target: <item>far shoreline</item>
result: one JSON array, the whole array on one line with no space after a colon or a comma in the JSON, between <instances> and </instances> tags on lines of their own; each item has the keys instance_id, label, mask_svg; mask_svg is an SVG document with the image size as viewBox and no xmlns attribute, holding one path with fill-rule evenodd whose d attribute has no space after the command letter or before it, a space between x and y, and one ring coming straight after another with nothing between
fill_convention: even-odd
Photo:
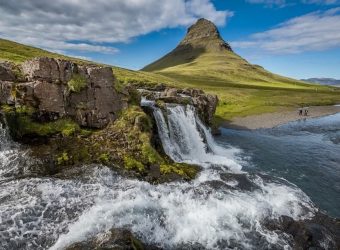
<instances>
[{"instance_id":1,"label":"far shoreline","mask_svg":"<svg viewBox=\"0 0 340 250\"><path fill-rule=\"evenodd\" d=\"M298 113L298 108L294 110L277 112L260 114L258 115L254 115L243 117L236 117L231 121L222 123L220 127L230 129L249 130L264 129L268 129L272 128L291 122L301 120L321 117L335 114L340 112L340 105L335 105L331 106L314 106L308 107L308 111L309 111L307 116L300 116Z\"/></svg>"}]
</instances>

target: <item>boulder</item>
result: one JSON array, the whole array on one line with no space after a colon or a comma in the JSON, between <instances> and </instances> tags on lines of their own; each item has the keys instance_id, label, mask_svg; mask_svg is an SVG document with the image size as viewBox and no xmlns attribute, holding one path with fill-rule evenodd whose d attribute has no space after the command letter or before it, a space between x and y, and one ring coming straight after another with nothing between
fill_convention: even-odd
<instances>
[{"instance_id":1,"label":"boulder","mask_svg":"<svg viewBox=\"0 0 340 250\"><path fill-rule=\"evenodd\" d=\"M15 81L16 78L14 73L12 69L12 65L9 63L5 62L1 62L0 65L0 81Z\"/></svg>"},{"instance_id":2,"label":"boulder","mask_svg":"<svg viewBox=\"0 0 340 250\"><path fill-rule=\"evenodd\" d=\"M39 112L44 113L57 113L59 117L63 117L65 114L64 90L65 89L63 86L43 81L38 81L33 83L33 95L35 99L39 100L38 103L38 108Z\"/></svg>"},{"instance_id":3,"label":"boulder","mask_svg":"<svg viewBox=\"0 0 340 250\"><path fill-rule=\"evenodd\" d=\"M216 109L218 102L218 98L216 95L204 94L203 95L199 95L193 98L193 105L195 106L200 117L206 124L211 125Z\"/></svg>"},{"instance_id":4,"label":"boulder","mask_svg":"<svg viewBox=\"0 0 340 250\"><path fill-rule=\"evenodd\" d=\"M187 89L183 89L181 92L182 94L187 95L193 97L197 97L201 95L204 95L205 94L203 90L198 89L194 89L186 88Z\"/></svg>"},{"instance_id":5,"label":"boulder","mask_svg":"<svg viewBox=\"0 0 340 250\"><path fill-rule=\"evenodd\" d=\"M26 76L28 81L41 80L45 80L49 82L52 82L59 81L59 70L58 65L55 59L51 58L41 57L43 58L37 58L30 60L27 61L22 64L22 71L25 76Z\"/></svg>"},{"instance_id":6,"label":"boulder","mask_svg":"<svg viewBox=\"0 0 340 250\"><path fill-rule=\"evenodd\" d=\"M117 117L117 113L125 106L120 96L114 88L113 83L114 83L114 79L111 68L107 67L100 67L84 68L84 67L79 70L86 72L89 81L86 88L82 91L78 93L69 93L68 102L67 113L75 118L80 125L95 128L102 128L107 125L110 121L114 121Z\"/></svg>"},{"instance_id":7,"label":"boulder","mask_svg":"<svg viewBox=\"0 0 340 250\"><path fill-rule=\"evenodd\" d=\"M313 218L304 220L294 220L287 216L281 216L279 220L275 222L271 221L266 222L268 229L273 231L275 230L279 230L291 236L293 241L293 249L339 249L340 243L340 219L332 218L318 211L314 214Z\"/></svg>"},{"instance_id":8,"label":"boulder","mask_svg":"<svg viewBox=\"0 0 340 250\"><path fill-rule=\"evenodd\" d=\"M197 113L201 119L206 125L211 126L214 114L216 110L218 103L218 97L215 95L205 94L202 90L189 88L184 89L170 88L165 88L162 92L156 91L152 89L140 89L141 95L151 100L155 100L155 101L159 100L165 103L174 103L184 105L188 104L193 105L196 109Z\"/></svg>"},{"instance_id":9,"label":"boulder","mask_svg":"<svg viewBox=\"0 0 340 250\"><path fill-rule=\"evenodd\" d=\"M178 92L179 90L175 88L166 88L163 92L161 96L162 97L174 97L178 96Z\"/></svg>"},{"instance_id":10,"label":"boulder","mask_svg":"<svg viewBox=\"0 0 340 250\"><path fill-rule=\"evenodd\" d=\"M146 246L133 236L133 234L127 230L123 229L110 229L112 230L97 235L85 241L81 242L75 243L66 248L66 250L89 250L104 249L111 250L109 249L116 250L129 250L127 249L135 250L150 249L149 247L147 248ZM156 249L155 247L151 249Z\"/></svg>"},{"instance_id":11,"label":"boulder","mask_svg":"<svg viewBox=\"0 0 340 250\"><path fill-rule=\"evenodd\" d=\"M127 99L118 93L114 87L115 80L111 67L88 66L79 66L76 64L68 61L43 57L27 61L22 64L22 72L25 76L27 82L15 83L12 81L0 81L0 103L21 106L27 106L32 107L35 111L34 118L40 121L46 121L53 120L64 117L69 117L77 121L79 125L91 128L104 128L110 121L114 121L117 117L117 114L125 107L127 107ZM71 80L78 84L77 89L72 89L69 84ZM4 72L3 79L11 79Z\"/></svg>"},{"instance_id":12,"label":"boulder","mask_svg":"<svg viewBox=\"0 0 340 250\"><path fill-rule=\"evenodd\" d=\"M14 98L15 98L12 91L13 83L9 82L4 82L0 81L0 104L14 104Z\"/></svg>"},{"instance_id":13,"label":"boulder","mask_svg":"<svg viewBox=\"0 0 340 250\"><path fill-rule=\"evenodd\" d=\"M45 57L38 57L40 58L35 58L27 61L22 64L22 72L26 77L28 81L40 80L44 80L48 82L57 83L67 83L71 78L73 73L76 72L77 68L76 64L68 61L57 59Z\"/></svg>"}]
</instances>

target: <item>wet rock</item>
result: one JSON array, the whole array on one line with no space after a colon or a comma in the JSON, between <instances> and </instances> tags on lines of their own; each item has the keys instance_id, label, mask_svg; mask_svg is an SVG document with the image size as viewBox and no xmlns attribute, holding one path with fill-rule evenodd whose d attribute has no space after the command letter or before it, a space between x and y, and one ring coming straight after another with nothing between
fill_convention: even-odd
<instances>
[{"instance_id":1,"label":"wet rock","mask_svg":"<svg viewBox=\"0 0 340 250\"><path fill-rule=\"evenodd\" d=\"M192 105L193 105L193 101L191 97L187 97L173 96L169 96L165 97L162 97L158 99L166 103L180 104L185 105L189 104Z\"/></svg>"},{"instance_id":2,"label":"wet rock","mask_svg":"<svg viewBox=\"0 0 340 250\"><path fill-rule=\"evenodd\" d=\"M301 220L297 221L287 216L281 216L278 221L268 221L265 226L270 230L279 230L284 232L292 237L292 242L291 242L293 249L324 249L333 250L339 249L340 245L340 220L332 218L324 214L317 212L312 219Z\"/></svg>"},{"instance_id":3,"label":"wet rock","mask_svg":"<svg viewBox=\"0 0 340 250\"><path fill-rule=\"evenodd\" d=\"M211 125L212 123L213 117L215 113L218 102L218 98L216 95L212 95L208 94L206 95L200 95L197 97L193 98L193 101L194 105L198 111L198 113L201 119L207 123L205 124Z\"/></svg>"},{"instance_id":4,"label":"wet rock","mask_svg":"<svg viewBox=\"0 0 340 250\"><path fill-rule=\"evenodd\" d=\"M169 88L165 89L161 96L164 97L176 97L178 94L178 89L174 88Z\"/></svg>"},{"instance_id":5,"label":"wet rock","mask_svg":"<svg viewBox=\"0 0 340 250\"><path fill-rule=\"evenodd\" d=\"M134 250L151 249L155 249L157 248L146 247L142 242L135 238L133 234L127 230L123 229L112 229L110 231L96 235L96 236L88 240L81 242L75 243L65 249L68 250L104 250L102 249L111 250L130 250L128 249Z\"/></svg>"},{"instance_id":6,"label":"wet rock","mask_svg":"<svg viewBox=\"0 0 340 250\"><path fill-rule=\"evenodd\" d=\"M189 104L194 106L198 114L201 119L206 125L211 126L214 114L218 103L218 99L216 95L205 94L202 90L198 89L194 89L188 88L184 89L170 88L166 88L160 91L156 91L152 88L145 89L140 89L140 94L150 100L155 100L155 101L159 100L163 103L173 103L178 104L185 105Z\"/></svg>"},{"instance_id":7,"label":"wet rock","mask_svg":"<svg viewBox=\"0 0 340 250\"><path fill-rule=\"evenodd\" d=\"M243 191L252 191L259 188L249 179L249 178L247 174L242 174L226 173L222 173L221 175L221 179L226 182L229 183L235 183L234 187Z\"/></svg>"}]
</instances>

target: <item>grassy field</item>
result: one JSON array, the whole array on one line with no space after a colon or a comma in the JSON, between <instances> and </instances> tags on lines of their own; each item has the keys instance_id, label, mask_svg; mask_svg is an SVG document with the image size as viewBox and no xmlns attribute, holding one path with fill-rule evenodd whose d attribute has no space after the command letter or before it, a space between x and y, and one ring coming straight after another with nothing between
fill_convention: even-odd
<instances>
[{"instance_id":1,"label":"grassy field","mask_svg":"<svg viewBox=\"0 0 340 250\"><path fill-rule=\"evenodd\" d=\"M160 70L155 72L135 71L117 67L113 67L113 71L120 84L135 83L147 83L151 84L162 83L177 87L189 87L200 88L212 94L217 94L220 100L216 115L216 122L218 123L224 120L230 120L238 116L243 116L296 108L300 106L309 105L328 105L340 103L340 89L316 85L312 85L286 78L274 75L258 66L251 65L241 58L234 54L224 55L213 53L205 53L196 57L193 61ZM39 56L45 56L66 59L82 64L87 64L91 62L65 56L28 46L16 43L6 40L0 39L0 60L20 63L26 60ZM244 75L244 79L239 79L240 72ZM249 67L254 67L258 70L249 70ZM234 61L229 58L234 57Z\"/></svg>"},{"instance_id":2,"label":"grassy field","mask_svg":"<svg viewBox=\"0 0 340 250\"><path fill-rule=\"evenodd\" d=\"M220 49L219 44L225 41L219 39L216 41L207 40L207 49L204 48L205 44L200 40L198 45L204 47L198 48L194 40L188 49L182 49L180 45L174 50L160 59L142 69L176 80L180 83L178 86L200 88L210 93L218 95L220 100L216 115L216 122L218 123L224 120L231 120L235 117L244 116L290 109L295 109L302 106L321 105L329 105L340 103L340 89L331 87L312 84L274 74L257 65L253 65L228 49Z\"/></svg>"}]
</instances>

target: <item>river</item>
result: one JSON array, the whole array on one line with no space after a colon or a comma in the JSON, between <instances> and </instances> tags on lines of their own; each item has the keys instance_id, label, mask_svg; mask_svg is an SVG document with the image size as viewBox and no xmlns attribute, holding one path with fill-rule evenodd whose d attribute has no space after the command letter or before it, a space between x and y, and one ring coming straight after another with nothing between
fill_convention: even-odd
<instances>
[{"instance_id":1,"label":"river","mask_svg":"<svg viewBox=\"0 0 340 250\"><path fill-rule=\"evenodd\" d=\"M252 132L247 131L223 130L223 135L215 140L205 126L198 120L192 107L173 106L169 105L165 114L155 107L154 112L164 150L175 161L198 164L202 166L202 171L196 179L190 182L176 182L154 185L141 181L120 176L107 167L99 165L91 165L69 171L69 176L75 177L65 179L50 177L31 176L29 167L32 160L27 155L27 150L10 139L5 128L0 128L0 249L63 249L71 244L113 228L127 228L144 242L165 249L291 249L292 239L283 231L270 229L268 223L277 223L283 215L298 220L309 219L317 212L316 204L333 215L337 215L339 194L339 186L330 187L339 179L339 154L336 154L339 144L339 126L333 129L333 119L337 125L338 116L283 126L277 129ZM324 247L330 242L320 242Z\"/></svg>"}]
</instances>

